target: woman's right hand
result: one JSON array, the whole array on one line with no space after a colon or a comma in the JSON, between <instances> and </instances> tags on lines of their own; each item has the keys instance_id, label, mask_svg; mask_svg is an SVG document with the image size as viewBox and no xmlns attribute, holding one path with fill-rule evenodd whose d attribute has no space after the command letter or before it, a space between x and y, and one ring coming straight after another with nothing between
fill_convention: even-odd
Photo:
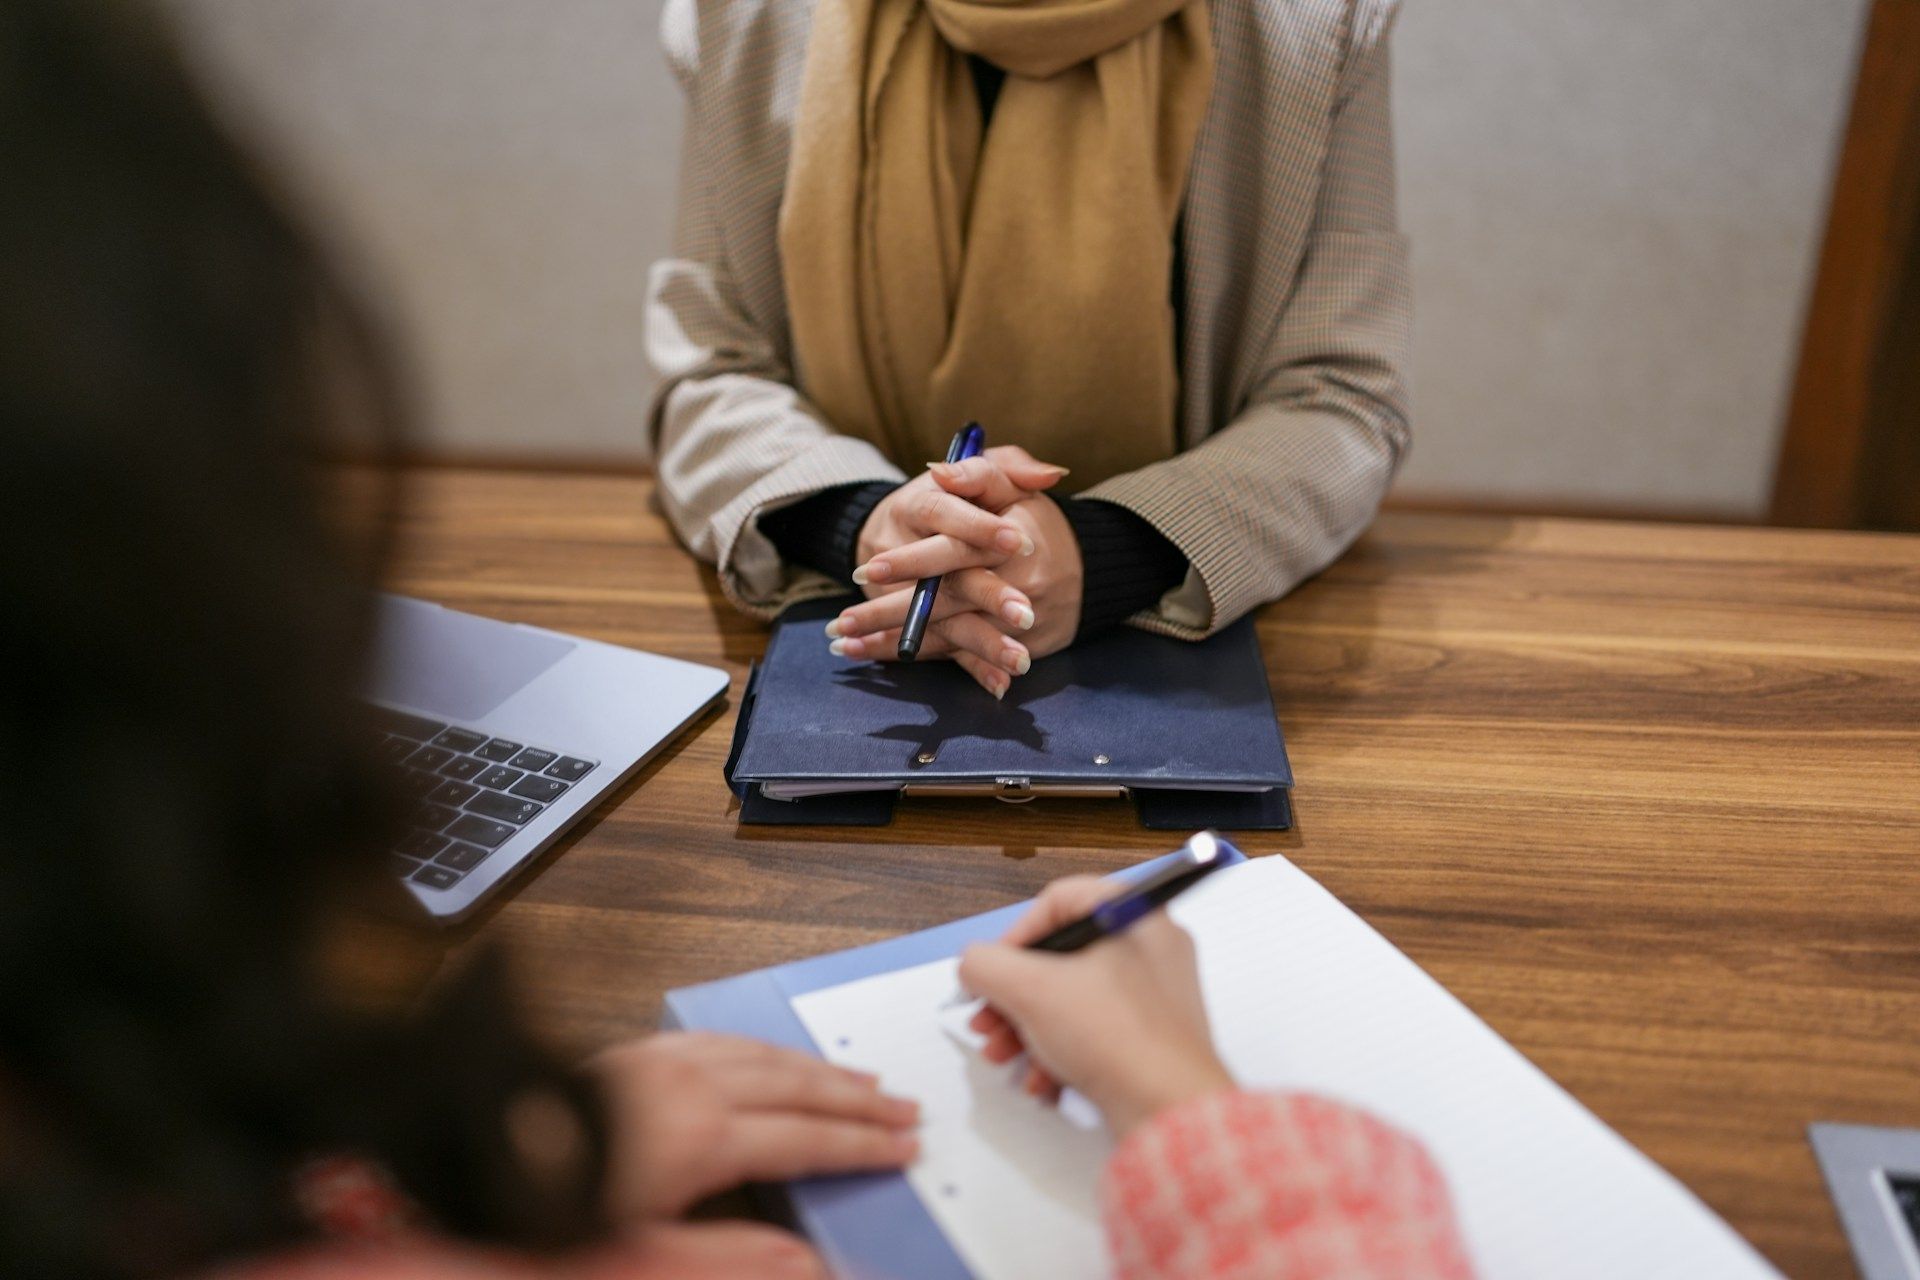
<instances>
[{"instance_id":1,"label":"woman's right hand","mask_svg":"<svg viewBox=\"0 0 1920 1280\"><path fill-rule=\"evenodd\" d=\"M987 1037L983 1052L990 1061L1005 1063L1024 1051L1031 1059L1025 1087L1037 1096L1056 1098L1062 1085L1076 1088L1098 1107L1117 1138L1160 1111L1193 1097L1233 1087L1233 1081L1213 1047L1200 992L1192 938L1160 910L1118 935L1066 956L1027 950L1025 944L1088 912L1121 888L1091 876L1054 881L1000 942L969 947L958 971L964 989L988 1003L972 1020L973 1029Z\"/></svg>"}]
</instances>

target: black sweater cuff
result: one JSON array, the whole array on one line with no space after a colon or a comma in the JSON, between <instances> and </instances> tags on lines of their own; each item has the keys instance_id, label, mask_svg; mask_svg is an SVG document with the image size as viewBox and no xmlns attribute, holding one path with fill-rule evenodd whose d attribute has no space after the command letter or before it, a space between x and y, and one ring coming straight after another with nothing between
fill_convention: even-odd
<instances>
[{"instance_id":1,"label":"black sweater cuff","mask_svg":"<svg viewBox=\"0 0 1920 1280\"><path fill-rule=\"evenodd\" d=\"M898 486L895 482L880 481L840 486L824 490L791 505L759 516L758 529L771 540L783 559L823 573L838 582L851 584L858 535L874 508Z\"/></svg>"},{"instance_id":2,"label":"black sweater cuff","mask_svg":"<svg viewBox=\"0 0 1920 1280\"><path fill-rule=\"evenodd\" d=\"M1114 626L1138 612L1152 607L1166 592L1179 586L1190 568L1186 556L1150 522L1125 507L1096 499L1069 497L1056 499L1079 541L1083 565L1082 609L1077 640Z\"/></svg>"}]
</instances>

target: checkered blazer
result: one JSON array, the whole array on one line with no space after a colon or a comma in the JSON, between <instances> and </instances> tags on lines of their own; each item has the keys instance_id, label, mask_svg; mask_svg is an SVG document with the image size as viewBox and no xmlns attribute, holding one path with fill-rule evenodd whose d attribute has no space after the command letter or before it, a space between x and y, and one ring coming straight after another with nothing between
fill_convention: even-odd
<instances>
[{"instance_id":1,"label":"checkered blazer","mask_svg":"<svg viewBox=\"0 0 1920 1280\"><path fill-rule=\"evenodd\" d=\"M1216 69L1210 108L1197 142L1183 214L1179 431L1182 453L1084 492L1136 511L1182 549L1192 565L1185 582L1131 622L1162 633L1197 639L1285 592L1339 556L1370 520L1409 441L1404 379L1411 322L1406 247L1396 219L1386 36L1398 0L1209 0ZM871 444L837 433L795 388L776 228L810 24L810 0L667 0L662 41L688 103L675 255L651 269L645 346L660 380L648 428L664 511L693 552L718 566L725 591L738 607L765 618L797 600L845 589L782 559L757 526L757 516L834 485L900 478L924 459L890 460Z\"/></svg>"}]
</instances>

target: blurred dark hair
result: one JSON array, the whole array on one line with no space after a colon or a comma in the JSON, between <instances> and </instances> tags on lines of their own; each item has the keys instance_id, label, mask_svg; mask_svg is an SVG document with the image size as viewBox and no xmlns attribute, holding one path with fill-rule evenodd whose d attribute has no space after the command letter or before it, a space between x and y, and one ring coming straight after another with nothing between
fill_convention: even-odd
<instances>
[{"instance_id":1,"label":"blurred dark hair","mask_svg":"<svg viewBox=\"0 0 1920 1280\"><path fill-rule=\"evenodd\" d=\"M592 1099L515 1028L494 967L482 965L431 1011L415 1014L357 1006L329 988L316 961L329 919L377 877L396 808L370 760L357 697L373 637L369 588L385 554L388 485L377 468L335 485L323 456L394 450L404 415L382 341L309 237L213 118L163 27L128 0L5 0L0 15L0 611L0 1270L33 1277L167 1275L303 1238L288 1175L308 1155L351 1152L378 1160L450 1232L523 1245L556 1246L593 1233L600 1150L590 1135L569 1167L529 1169L508 1134L516 1100L558 1097L592 1136Z\"/></svg>"}]
</instances>

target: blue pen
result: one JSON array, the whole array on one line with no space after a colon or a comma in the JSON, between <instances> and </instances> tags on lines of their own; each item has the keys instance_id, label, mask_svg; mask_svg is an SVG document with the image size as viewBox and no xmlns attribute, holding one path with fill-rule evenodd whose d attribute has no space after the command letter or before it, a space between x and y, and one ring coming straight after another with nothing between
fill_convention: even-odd
<instances>
[{"instance_id":1,"label":"blue pen","mask_svg":"<svg viewBox=\"0 0 1920 1280\"><path fill-rule=\"evenodd\" d=\"M919 580L912 595L908 614L903 624L897 649L899 660L914 661L923 642L941 580L937 575ZM945 461L954 464L977 456L984 450L985 430L976 422L970 422L953 436Z\"/></svg>"},{"instance_id":2,"label":"blue pen","mask_svg":"<svg viewBox=\"0 0 1920 1280\"><path fill-rule=\"evenodd\" d=\"M1075 952L1102 939L1116 935L1224 866L1231 865L1222 858L1224 841L1211 830L1195 834L1182 850L1182 859L1127 892L1099 905L1091 913L1062 925L1027 945L1028 949L1060 953Z\"/></svg>"},{"instance_id":3,"label":"blue pen","mask_svg":"<svg viewBox=\"0 0 1920 1280\"><path fill-rule=\"evenodd\" d=\"M1026 949L1059 953L1073 953L1105 938L1115 936L1224 866L1236 865L1225 854L1232 846L1215 831L1196 832L1180 851L1182 856L1169 867L1114 898L1103 903L1086 915L1066 923L1026 945ZM972 1002L974 997L962 989L940 1006L942 1010L957 1008Z\"/></svg>"}]
</instances>

